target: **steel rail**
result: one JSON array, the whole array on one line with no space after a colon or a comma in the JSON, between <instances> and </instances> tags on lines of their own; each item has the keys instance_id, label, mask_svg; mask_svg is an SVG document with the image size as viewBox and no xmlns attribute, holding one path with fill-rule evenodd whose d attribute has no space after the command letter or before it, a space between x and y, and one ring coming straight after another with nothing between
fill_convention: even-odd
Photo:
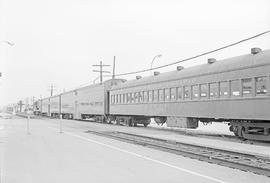
<instances>
[{"instance_id":1,"label":"steel rail","mask_svg":"<svg viewBox=\"0 0 270 183\"><path fill-rule=\"evenodd\" d=\"M211 163L217 164L228 167L238 169L245 171L252 172L256 174L264 175L270 177L270 158L253 155L245 153L236 152L227 150L213 148L197 145L167 140L151 137L133 134L121 132L113 131L92 131L88 130L86 132L100 136L111 138L118 140L140 145L156 149L163 151L172 153Z\"/></svg>"}]
</instances>

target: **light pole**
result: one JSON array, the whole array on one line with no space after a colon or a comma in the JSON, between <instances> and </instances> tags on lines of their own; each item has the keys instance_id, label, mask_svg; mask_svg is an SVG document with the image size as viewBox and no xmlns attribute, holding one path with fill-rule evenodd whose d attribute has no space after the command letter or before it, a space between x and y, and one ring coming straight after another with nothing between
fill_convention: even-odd
<instances>
[{"instance_id":1,"label":"light pole","mask_svg":"<svg viewBox=\"0 0 270 183\"><path fill-rule=\"evenodd\" d=\"M0 43L5 43L9 45L10 46L14 46L14 43L7 41L0 41Z\"/></svg>"},{"instance_id":2,"label":"light pole","mask_svg":"<svg viewBox=\"0 0 270 183\"><path fill-rule=\"evenodd\" d=\"M0 41L0 43L4 43L10 45L8 46L13 46L14 44L14 43L7 41ZM0 76L1 78L2 74L0 71Z\"/></svg>"},{"instance_id":3,"label":"light pole","mask_svg":"<svg viewBox=\"0 0 270 183\"><path fill-rule=\"evenodd\" d=\"M162 55L160 54L157 55L152 59L151 66L150 70L151 68L150 72L152 73L152 69L153 63L157 57L158 58L162 57Z\"/></svg>"}]
</instances>

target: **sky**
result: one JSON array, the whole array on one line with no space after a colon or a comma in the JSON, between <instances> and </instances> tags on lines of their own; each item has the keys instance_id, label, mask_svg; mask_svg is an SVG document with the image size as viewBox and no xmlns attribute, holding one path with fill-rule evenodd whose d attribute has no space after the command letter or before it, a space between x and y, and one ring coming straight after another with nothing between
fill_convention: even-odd
<instances>
[{"instance_id":1,"label":"sky","mask_svg":"<svg viewBox=\"0 0 270 183\"><path fill-rule=\"evenodd\" d=\"M232 43L270 29L270 0L222 0L218 1L214 0L138 0L134 1L128 0L16 0L0 0L0 41L7 40L15 43L14 47L0 42L0 71L2 75L0 79L0 106L10 103L14 103L34 96L35 98L46 97L50 95L49 87L52 83L55 87L55 94L81 86L92 84L94 79L98 77L98 73L93 72L95 68L91 65L97 64L101 61L105 64L112 65L114 56L116 56L116 74L146 69L150 69L151 62L156 55L163 54L153 62L154 67L170 63ZM194 65L206 63L208 57L214 58L218 60L249 53L252 47L259 47L263 49L270 49L270 33L263 36L219 52L208 55L180 65L187 67ZM176 65L159 70L161 73L176 69ZM142 77L149 76L152 72L141 73ZM136 75L122 77L126 79L134 79ZM105 70L111 71L113 67L106 67Z\"/></svg>"}]
</instances>

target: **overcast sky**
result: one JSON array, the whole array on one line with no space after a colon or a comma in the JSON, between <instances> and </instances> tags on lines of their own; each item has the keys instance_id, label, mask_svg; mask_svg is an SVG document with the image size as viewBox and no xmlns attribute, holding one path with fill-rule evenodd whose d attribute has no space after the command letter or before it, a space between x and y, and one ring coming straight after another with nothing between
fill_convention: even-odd
<instances>
[{"instance_id":1,"label":"overcast sky","mask_svg":"<svg viewBox=\"0 0 270 183\"><path fill-rule=\"evenodd\" d=\"M18 101L27 97L35 96L36 98L49 96L48 88L51 84L55 85L57 93L82 85L89 84L99 75L93 72L92 64L97 64L101 61L106 64L112 64L114 54L116 58L116 72L121 73L150 68L150 63L155 55L162 53L162 57L155 60L154 66L162 65L177 61L245 38L270 29L270 0L219 0L185 0L133 0L37 0L0 0L0 40L7 40L16 43L13 47L0 43L0 71L3 75L0 79L0 105ZM264 36L217 53L183 64L186 67L195 64L205 63L208 57L213 57L220 59L249 53L251 47L260 47L264 49L270 49L270 34ZM162 72L174 70L176 66L159 70ZM151 74L147 72L140 75L145 76ZM124 79L130 79L136 76L132 75Z\"/></svg>"}]
</instances>

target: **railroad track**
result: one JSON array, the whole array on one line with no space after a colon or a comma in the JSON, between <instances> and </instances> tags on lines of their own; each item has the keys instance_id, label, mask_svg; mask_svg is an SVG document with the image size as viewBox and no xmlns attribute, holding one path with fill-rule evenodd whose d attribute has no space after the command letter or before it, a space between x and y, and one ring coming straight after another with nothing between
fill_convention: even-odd
<instances>
[{"instance_id":1,"label":"railroad track","mask_svg":"<svg viewBox=\"0 0 270 183\"><path fill-rule=\"evenodd\" d=\"M270 177L270 158L265 157L261 157L249 154L242 153L225 150L206 147L204 146L195 145L179 142L150 137L139 135L121 132L113 131L91 131L89 130L85 132L101 136L111 138L118 140L140 145L172 153L195 159L197 159L211 163L219 164L220 165L255 173L257 174L264 175Z\"/></svg>"},{"instance_id":2,"label":"railroad track","mask_svg":"<svg viewBox=\"0 0 270 183\"><path fill-rule=\"evenodd\" d=\"M230 141L235 142L243 143L248 144L254 144L258 145L269 146L269 142L258 141L242 139L238 137L231 135L210 134L204 133L203 134L199 133L194 133L190 131L181 130L173 129L160 128L149 126L147 128L143 127L132 127L135 128L143 128L151 130L166 131L175 133L183 135L193 136L200 137L213 138ZM69 121L78 122L86 122L106 124L108 123L104 123L97 121L87 120L77 119L75 120L71 120ZM40 117L45 119L47 118L52 119L56 119L54 118L44 117ZM107 124L110 125L116 125L114 124Z\"/></svg>"}]
</instances>

